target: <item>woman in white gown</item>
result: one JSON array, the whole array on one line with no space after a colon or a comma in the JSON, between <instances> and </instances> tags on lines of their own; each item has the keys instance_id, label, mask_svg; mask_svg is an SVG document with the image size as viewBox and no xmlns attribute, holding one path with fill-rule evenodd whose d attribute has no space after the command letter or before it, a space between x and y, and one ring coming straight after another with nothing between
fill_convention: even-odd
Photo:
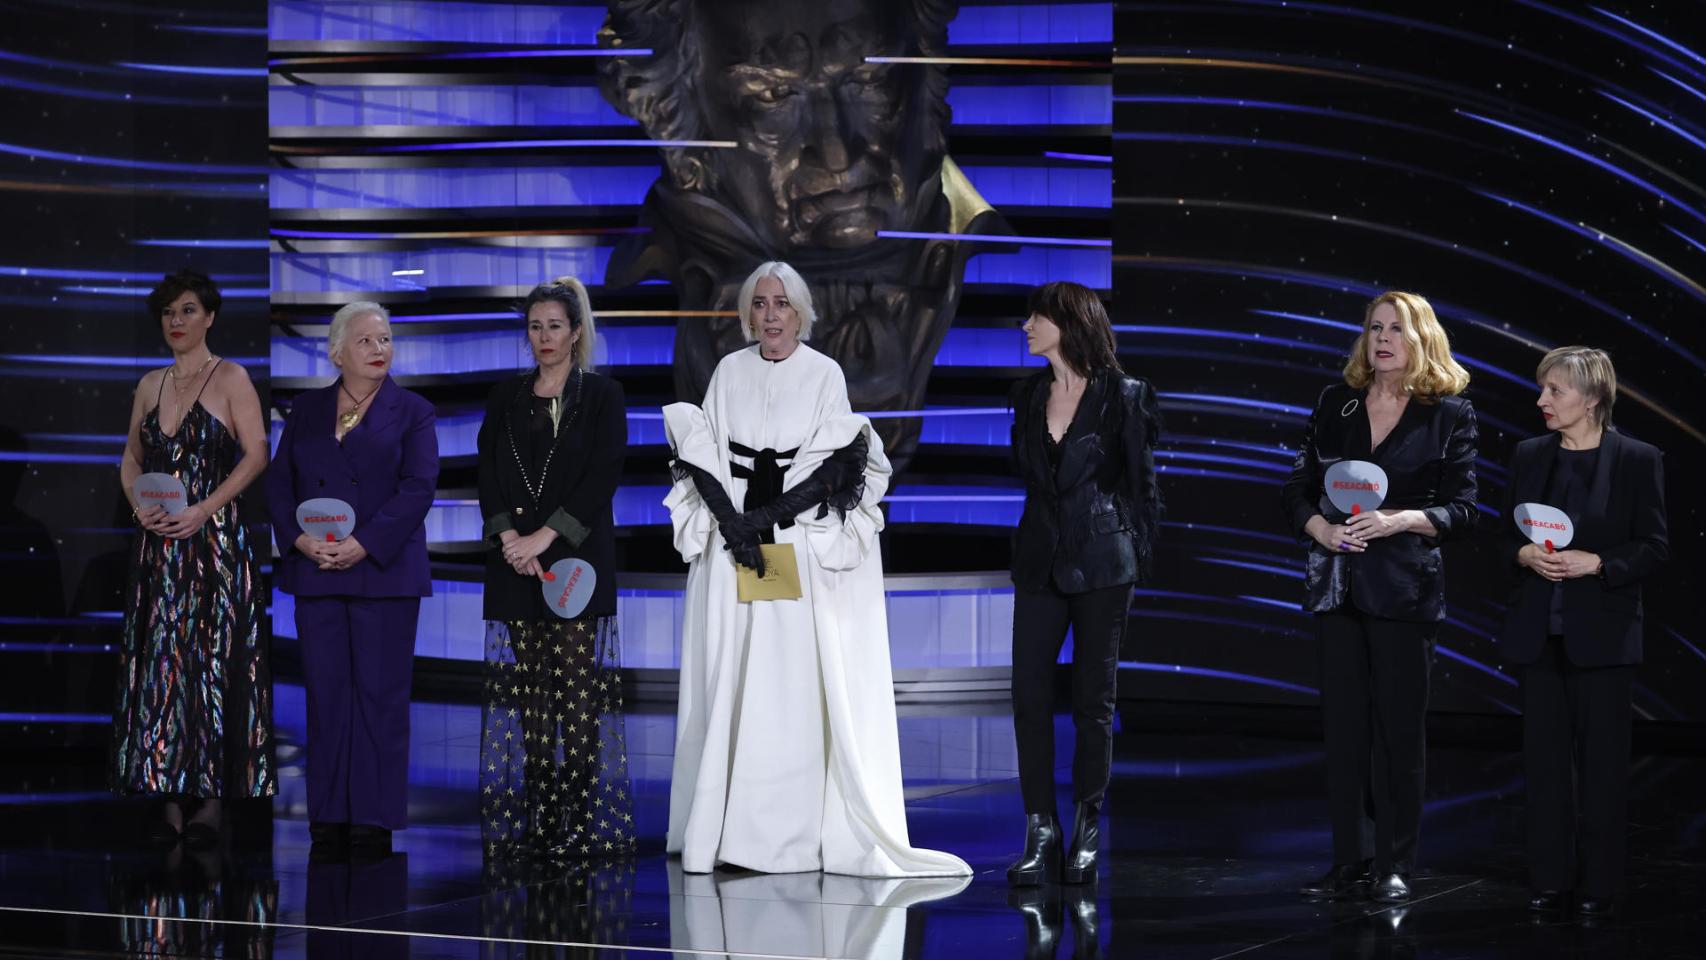
<instances>
[{"instance_id":1,"label":"woman in white gown","mask_svg":"<svg viewBox=\"0 0 1706 960\"><path fill-rule=\"evenodd\" d=\"M720 863L766 872L814 871L869 877L969 876L967 863L950 854L911 847L906 825L878 535L884 521L878 505L888 486L891 469L867 418L851 413L843 372L833 360L805 345L813 317L809 288L787 263L760 265L742 287L739 308L747 336L757 343L723 358L709 383L703 409L679 402L663 409L677 479L667 498L677 550L690 565L685 601L677 727L667 846L688 873L709 872ZM802 596L795 600L737 601L736 561L762 571L761 541L793 547Z\"/></svg>"}]
</instances>

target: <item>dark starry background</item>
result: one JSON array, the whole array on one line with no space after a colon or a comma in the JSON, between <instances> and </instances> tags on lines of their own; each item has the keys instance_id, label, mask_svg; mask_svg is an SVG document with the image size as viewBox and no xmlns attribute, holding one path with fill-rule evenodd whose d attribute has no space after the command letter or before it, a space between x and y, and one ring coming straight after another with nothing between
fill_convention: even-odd
<instances>
[{"instance_id":1,"label":"dark starry background","mask_svg":"<svg viewBox=\"0 0 1706 960\"><path fill-rule=\"evenodd\" d=\"M1699 394L1706 368L1706 196L1700 160L1706 145L1706 20L1697 4L1432 2L1366 4L1221 2L1119 4L1117 13L1115 322L1149 329L1122 337L1122 354L1166 395L1197 394L1236 400L1170 400L1165 409L1173 457L1165 462L1171 524L1151 613L1138 623L1132 655L1315 685L1307 617L1297 612L1302 552L1285 534L1277 493L1304 416L1236 405L1253 399L1307 410L1338 370L1355 331L1309 321L1360 324L1364 303L1384 288L1410 289L1431 299L1474 378L1468 394L1480 414L1482 502L1498 506L1512 444L1541 430L1531 378L1544 348L1582 342L1611 350L1621 378L1616 425L1666 451L1672 563L1647 589L1647 658L1635 700L1640 717L1702 719L1695 692L1706 679L1706 636L1699 628L1703 526L1696 479L1706 462L1706 423ZM1450 623L1444 628L1433 703L1441 711L1504 711L1520 701L1491 644L1508 581L1480 543L1448 547ZM1136 682L1154 696L1224 698L1307 700L1274 687L1145 674ZM1483 514L1482 537L1502 533L1505 518ZM1158 57L1222 63L1157 64Z\"/></svg>"},{"instance_id":2,"label":"dark starry background","mask_svg":"<svg viewBox=\"0 0 1706 960\"><path fill-rule=\"evenodd\" d=\"M42 709L103 711L111 706L110 658L99 651L114 640L132 527L116 471L136 381L147 368L171 362L158 326L147 314L142 297L164 273L189 265L206 270L229 292L209 340L215 353L230 358L265 358L268 332L265 308L266 250L141 246L142 239L265 240L265 6L257 1L159 5L25 2L5 4L0 17L29 27L15 32L0 27L0 167L0 303L6 334L0 369L0 440L6 589L0 591L0 617L65 617L36 625L8 621L0 635L0 697L7 711ZM119 65L123 63L241 69L255 75L185 74ZM262 502L252 495L243 503L248 522L264 523ZM20 276L20 267L78 272L71 276ZM111 358L113 363L46 361L61 356ZM265 363L249 368L266 398ZM238 299L229 293L239 288L260 289L260 296Z\"/></svg>"}]
</instances>

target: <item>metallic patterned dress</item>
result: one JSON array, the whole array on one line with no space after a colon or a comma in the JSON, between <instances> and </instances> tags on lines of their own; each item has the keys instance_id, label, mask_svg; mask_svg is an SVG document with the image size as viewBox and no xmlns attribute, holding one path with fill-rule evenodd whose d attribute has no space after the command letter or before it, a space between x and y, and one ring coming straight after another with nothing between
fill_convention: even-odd
<instances>
[{"instance_id":1,"label":"metallic patterned dress","mask_svg":"<svg viewBox=\"0 0 1706 960\"><path fill-rule=\"evenodd\" d=\"M261 797L276 794L270 667L263 624L264 608L254 547L233 500L188 539L176 540L139 530L127 593L109 778L113 791L211 798ZM235 436L197 400L172 436L164 432L155 407L139 425L145 471L172 474L184 484L191 504L207 498L233 470L241 449Z\"/></svg>"},{"instance_id":2,"label":"metallic patterned dress","mask_svg":"<svg viewBox=\"0 0 1706 960\"><path fill-rule=\"evenodd\" d=\"M576 862L630 855L635 847L632 797L625 739L615 617L586 617L568 620L488 622L486 657L486 695L481 756L482 833L488 859Z\"/></svg>"}]
</instances>

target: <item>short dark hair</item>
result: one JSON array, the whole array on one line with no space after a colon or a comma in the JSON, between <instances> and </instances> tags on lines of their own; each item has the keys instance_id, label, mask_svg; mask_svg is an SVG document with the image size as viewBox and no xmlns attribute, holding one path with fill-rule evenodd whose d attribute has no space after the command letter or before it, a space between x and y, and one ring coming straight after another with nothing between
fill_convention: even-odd
<instances>
[{"instance_id":1,"label":"short dark hair","mask_svg":"<svg viewBox=\"0 0 1706 960\"><path fill-rule=\"evenodd\" d=\"M217 285L202 271L192 268L185 268L164 277L148 295L147 304L152 316L157 319L164 309L185 292L194 293L207 313L217 314L222 304L222 296Z\"/></svg>"},{"instance_id":2,"label":"short dark hair","mask_svg":"<svg viewBox=\"0 0 1706 960\"><path fill-rule=\"evenodd\" d=\"M1124 373L1117 359L1117 344L1106 310L1096 293L1084 285L1069 281L1054 281L1033 289L1028 302L1028 313L1045 317L1061 329L1061 357L1071 369L1086 377L1108 370Z\"/></svg>"}]
</instances>

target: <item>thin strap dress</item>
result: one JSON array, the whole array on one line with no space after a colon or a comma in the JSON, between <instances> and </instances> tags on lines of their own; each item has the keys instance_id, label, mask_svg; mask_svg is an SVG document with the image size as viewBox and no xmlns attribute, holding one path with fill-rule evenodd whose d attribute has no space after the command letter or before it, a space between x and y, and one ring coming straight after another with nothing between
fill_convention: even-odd
<instances>
[{"instance_id":1,"label":"thin strap dress","mask_svg":"<svg viewBox=\"0 0 1706 960\"><path fill-rule=\"evenodd\" d=\"M213 513L201 529L181 541L143 530L135 538L126 600L108 781L116 794L148 793L212 798L259 797L276 794L270 665L263 599L254 544L235 500ZM202 405L199 391L174 431L167 434L159 418L159 399L139 424L144 471L171 474L183 483L190 504L206 500L232 472L242 450L235 435Z\"/></svg>"}]
</instances>

